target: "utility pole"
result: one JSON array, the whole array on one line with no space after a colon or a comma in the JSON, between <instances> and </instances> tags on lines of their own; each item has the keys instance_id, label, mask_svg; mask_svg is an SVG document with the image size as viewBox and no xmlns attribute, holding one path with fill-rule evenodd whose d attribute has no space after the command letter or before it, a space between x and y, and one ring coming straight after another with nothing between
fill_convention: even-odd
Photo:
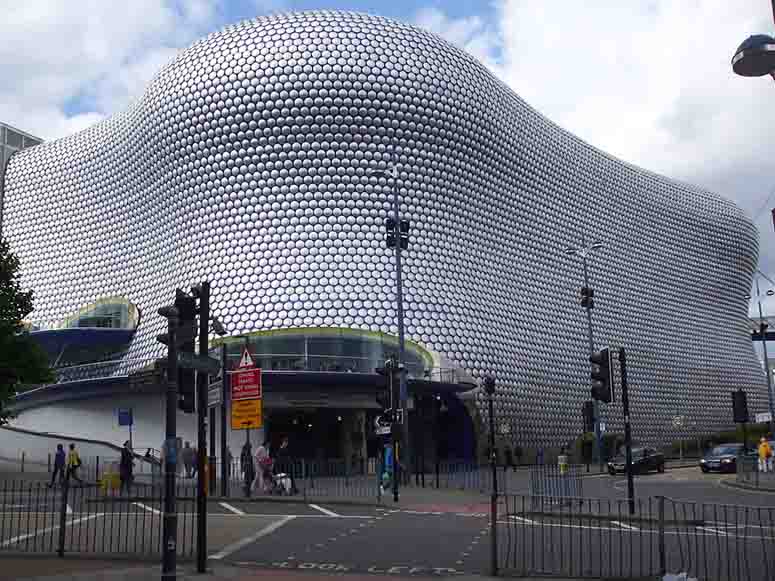
<instances>
[{"instance_id":1,"label":"utility pole","mask_svg":"<svg viewBox=\"0 0 775 581\"><path fill-rule=\"evenodd\" d=\"M202 573L206 572L207 549L207 508L205 470L207 450L206 417L207 409L208 374L197 370L197 426L198 430L197 455L197 572ZM210 307L209 303L210 287L208 280L195 287L199 300L199 332L198 343L199 357L208 356L208 339L210 324Z\"/></svg>"},{"instance_id":2,"label":"utility pole","mask_svg":"<svg viewBox=\"0 0 775 581\"><path fill-rule=\"evenodd\" d=\"M178 386L176 333L178 325L178 310L173 305L159 308L158 313L168 320L167 344L168 348L167 361L167 379L164 458L164 492L163 515L162 552L162 581L174 581L176 576L177 525L176 494L175 486L177 457L176 426L176 416L178 405Z\"/></svg>"},{"instance_id":3,"label":"utility pole","mask_svg":"<svg viewBox=\"0 0 775 581\"><path fill-rule=\"evenodd\" d=\"M626 358L626 353L624 347L619 348L619 358L621 374L622 392L622 403L624 420L625 436L626 463L629 512L632 516L635 512L634 483L632 465L631 432L627 375Z\"/></svg>"}]
</instances>

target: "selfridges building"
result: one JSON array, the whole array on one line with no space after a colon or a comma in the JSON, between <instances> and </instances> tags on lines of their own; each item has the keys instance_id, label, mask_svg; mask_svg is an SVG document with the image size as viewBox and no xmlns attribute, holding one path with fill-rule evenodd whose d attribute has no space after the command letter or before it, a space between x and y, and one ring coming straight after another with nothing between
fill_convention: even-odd
<instances>
[{"instance_id":1,"label":"selfridges building","mask_svg":"<svg viewBox=\"0 0 775 581\"><path fill-rule=\"evenodd\" d=\"M290 329L396 334L393 253L385 247L384 223L395 187L403 216L411 221L411 240L403 259L407 339L478 379L489 373L497 378L496 413L501 427L514 425L527 445L556 444L576 437L582 428L581 403L589 397L590 371L586 313L579 303L583 263L565 249L599 240L604 246L588 255L589 278L596 295L592 317L595 346L627 347L634 432L641 441L662 442L674 436L671 417L681 414L711 431L732 425L730 389L746 388L751 409L765 411L766 389L747 326L747 298L758 253L757 229L738 207L719 195L636 168L588 145L538 113L471 56L433 34L399 22L362 14L322 11L264 17L230 26L195 43L159 72L130 108L79 133L14 154L6 170L4 230L23 266L24 283L36 291L31 324L49 329L103 297L123 297L142 313L125 357L136 360L161 356L163 348L154 338L167 328L156 309L171 302L174 288L210 280L214 310L232 335ZM604 410L611 431L621 429L619 403ZM389 167L395 155L397 179L373 174Z\"/></svg>"}]
</instances>

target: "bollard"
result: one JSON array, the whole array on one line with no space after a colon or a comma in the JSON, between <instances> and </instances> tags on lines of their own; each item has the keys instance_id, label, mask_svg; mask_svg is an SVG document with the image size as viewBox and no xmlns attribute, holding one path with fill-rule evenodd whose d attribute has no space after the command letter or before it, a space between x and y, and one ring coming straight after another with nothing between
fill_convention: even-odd
<instances>
[{"instance_id":1,"label":"bollard","mask_svg":"<svg viewBox=\"0 0 775 581\"><path fill-rule=\"evenodd\" d=\"M51 467L51 453L48 453L47 469L48 473L51 473L52 468Z\"/></svg>"},{"instance_id":2,"label":"bollard","mask_svg":"<svg viewBox=\"0 0 775 581\"><path fill-rule=\"evenodd\" d=\"M99 456L96 456L95 469L95 481L99 483L100 477L99 478L100 470L99 472L100 465L100 460Z\"/></svg>"},{"instance_id":3,"label":"bollard","mask_svg":"<svg viewBox=\"0 0 775 581\"><path fill-rule=\"evenodd\" d=\"M25 464L26 452L24 451L22 451L21 456L21 473L24 473Z\"/></svg>"}]
</instances>

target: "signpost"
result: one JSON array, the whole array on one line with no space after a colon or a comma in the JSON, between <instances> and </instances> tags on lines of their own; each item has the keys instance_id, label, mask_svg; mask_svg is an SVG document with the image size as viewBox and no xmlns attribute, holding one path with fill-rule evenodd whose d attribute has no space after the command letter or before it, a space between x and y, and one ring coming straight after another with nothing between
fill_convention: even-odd
<instances>
[{"instance_id":1,"label":"signpost","mask_svg":"<svg viewBox=\"0 0 775 581\"><path fill-rule=\"evenodd\" d=\"M222 381L219 381L211 383L208 388L208 408L213 408L219 406L222 402ZM215 425L213 420L211 417L211 425Z\"/></svg>"},{"instance_id":2,"label":"signpost","mask_svg":"<svg viewBox=\"0 0 775 581\"><path fill-rule=\"evenodd\" d=\"M253 428L259 428L263 427L262 406L262 392L261 369L256 367L246 347L245 348L238 368L229 374L231 405L231 425L233 430L248 430L247 437L249 442L249 430Z\"/></svg>"},{"instance_id":3,"label":"signpost","mask_svg":"<svg viewBox=\"0 0 775 581\"><path fill-rule=\"evenodd\" d=\"M133 420L133 408L123 409L118 409L117 412L118 418L118 422L119 426L128 426L129 430L129 438L130 448L133 448L133 438L132 434Z\"/></svg>"},{"instance_id":4,"label":"signpost","mask_svg":"<svg viewBox=\"0 0 775 581\"><path fill-rule=\"evenodd\" d=\"M198 355L188 352L177 352L177 358L178 366L183 368L192 369L210 375L214 376L218 375L221 369L221 362L206 355Z\"/></svg>"}]
</instances>

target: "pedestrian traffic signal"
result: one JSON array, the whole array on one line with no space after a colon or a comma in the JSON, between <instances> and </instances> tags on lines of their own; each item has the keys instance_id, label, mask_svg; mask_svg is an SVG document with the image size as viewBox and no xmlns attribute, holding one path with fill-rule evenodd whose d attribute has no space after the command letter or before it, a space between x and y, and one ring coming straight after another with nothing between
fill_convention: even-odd
<instances>
[{"instance_id":1,"label":"pedestrian traffic signal","mask_svg":"<svg viewBox=\"0 0 775 581\"><path fill-rule=\"evenodd\" d=\"M396 246L397 236L401 249L407 249L409 240L410 222L409 220L400 220L399 224L392 216L385 219L386 245L389 248L393 248Z\"/></svg>"},{"instance_id":2,"label":"pedestrian traffic signal","mask_svg":"<svg viewBox=\"0 0 775 581\"><path fill-rule=\"evenodd\" d=\"M396 245L396 222L394 218L390 217L385 219L386 241L386 246L389 248L394 248Z\"/></svg>"},{"instance_id":3,"label":"pedestrian traffic signal","mask_svg":"<svg viewBox=\"0 0 775 581\"><path fill-rule=\"evenodd\" d=\"M610 349L606 348L594 353L590 357L590 361L592 365L591 375L592 383L591 393L594 400L602 401L609 404L613 398L612 365L611 354Z\"/></svg>"},{"instance_id":4,"label":"pedestrian traffic signal","mask_svg":"<svg viewBox=\"0 0 775 581\"><path fill-rule=\"evenodd\" d=\"M747 393L741 389L732 392L733 412L733 420L737 423L745 423L749 421L749 414L747 404Z\"/></svg>"},{"instance_id":5,"label":"pedestrian traffic signal","mask_svg":"<svg viewBox=\"0 0 775 581\"><path fill-rule=\"evenodd\" d=\"M408 247L410 226L410 221L401 219L399 226L399 231L400 243L401 249L407 249Z\"/></svg>"},{"instance_id":6,"label":"pedestrian traffic signal","mask_svg":"<svg viewBox=\"0 0 775 581\"><path fill-rule=\"evenodd\" d=\"M594 405L593 401L585 401L582 408L582 412L584 421L584 433L594 432L594 425L595 421L594 412Z\"/></svg>"},{"instance_id":7,"label":"pedestrian traffic signal","mask_svg":"<svg viewBox=\"0 0 775 581\"><path fill-rule=\"evenodd\" d=\"M196 394L194 370L178 366L178 407L185 413L193 413L195 409ZM180 289L176 289L175 307L178 311L178 331L181 335L189 333L191 328L196 329L196 300ZM194 353L194 341L197 334L193 334L190 339L178 344L178 352Z\"/></svg>"},{"instance_id":8,"label":"pedestrian traffic signal","mask_svg":"<svg viewBox=\"0 0 775 581\"><path fill-rule=\"evenodd\" d=\"M581 288L581 306L585 308L590 309L594 307L594 290L591 288L586 286Z\"/></svg>"}]
</instances>

